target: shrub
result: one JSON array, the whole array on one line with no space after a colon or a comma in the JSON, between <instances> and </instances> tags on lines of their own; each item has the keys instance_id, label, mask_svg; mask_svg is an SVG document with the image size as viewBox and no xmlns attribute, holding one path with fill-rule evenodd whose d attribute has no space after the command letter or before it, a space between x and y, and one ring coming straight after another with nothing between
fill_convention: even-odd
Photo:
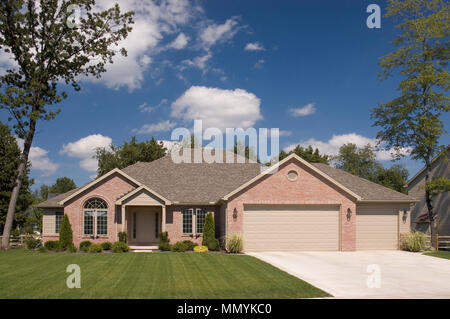
<instances>
[{"instance_id":1,"label":"shrub","mask_svg":"<svg viewBox=\"0 0 450 319\"><path fill-rule=\"evenodd\" d=\"M226 244L226 248L229 253L239 253L242 251L243 247L243 242L242 237L238 234L232 234L227 240Z\"/></svg>"},{"instance_id":2,"label":"shrub","mask_svg":"<svg viewBox=\"0 0 450 319\"><path fill-rule=\"evenodd\" d=\"M220 248L219 242L217 238L216 240L215 233L215 227L213 214L210 212L206 214L205 222L203 228L203 236L202 245L207 246L209 250L219 250Z\"/></svg>"},{"instance_id":3,"label":"shrub","mask_svg":"<svg viewBox=\"0 0 450 319\"><path fill-rule=\"evenodd\" d=\"M186 250L192 251L197 244L189 240L184 240L183 242L186 246Z\"/></svg>"},{"instance_id":4,"label":"shrub","mask_svg":"<svg viewBox=\"0 0 450 319\"><path fill-rule=\"evenodd\" d=\"M92 242L90 241L82 241L79 246L79 250L84 252L88 252L89 248L92 244Z\"/></svg>"},{"instance_id":5,"label":"shrub","mask_svg":"<svg viewBox=\"0 0 450 319\"><path fill-rule=\"evenodd\" d=\"M118 234L119 242L127 243L127 233L125 232L119 232Z\"/></svg>"},{"instance_id":6,"label":"shrub","mask_svg":"<svg viewBox=\"0 0 450 319\"><path fill-rule=\"evenodd\" d=\"M59 249L59 241L46 241L44 244L44 246L46 249L55 251Z\"/></svg>"},{"instance_id":7,"label":"shrub","mask_svg":"<svg viewBox=\"0 0 450 319\"><path fill-rule=\"evenodd\" d=\"M25 241L25 245L26 249L32 250L37 248L41 246L41 241L40 239L36 239L30 236L31 237L27 237Z\"/></svg>"},{"instance_id":8,"label":"shrub","mask_svg":"<svg viewBox=\"0 0 450 319\"><path fill-rule=\"evenodd\" d=\"M105 243L101 243L102 249L105 250L111 250L112 244L111 242L103 242Z\"/></svg>"},{"instance_id":9,"label":"shrub","mask_svg":"<svg viewBox=\"0 0 450 319\"><path fill-rule=\"evenodd\" d=\"M164 242L162 243L160 243L158 247L159 250L164 251L171 251L172 245L168 244L170 243Z\"/></svg>"},{"instance_id":10,"label":"shrub","mask_svg":"<svg viewBox=\"0 0 450 319\"><path fill-rule=\"evenodd\" d=\"M73 245L73 234L70 222L68 217L66 213L64 215L61 222L59 237L59 249L63 251L67 250L69 247Z\"/></svg>"},{"instance_id":11,"label":"shrub","mask_svg":"<svg viewBox=\"0 0 450 319\"><path fill-rule=\"evenodd\" d=\"M44 253L48 251L48 249L44 246L40 246L42 247L39 247L38 251L42 253Z\"/></svg>"},{"instance_id":12,"label":"shrub","mask_svg":"<svg viewBox=\"0 0 450 319\"><path fill-rule=\"evenodd\" d=\"M168 237L168 232L160 232L158 235L159 238L159 242L158 249L162 251L167 251L171 250L170 240Z\"/></svg>"},{"instance_id":13,"label":"shrub","mask_svg":"<svg viewBox=\"0 0 450 319\"><path fill-rule=\"evenodd\" d=\"M103 251L101 250L103 250L101 245L99 244L94 244L90 245L88 252L91 253L99 253Z\"/></svg>"},{"instance_id":14,"label":"shrub","mask_svg":"<svg viewBox=\"0 0 450 319\"><path fill-rule=\"evenodd\" d=\"M117 242L113 243L111 249L114 253L127 252L129 251L129 247L126 243L122 242L118 241L120 242Z\"/></svg>"},{"instance_id":15,"label":"shrub","mask_svg":"<svg viewBox=\"0 0 450 319\"><path fill-rule=\"evenodd\" d=\"M76 253L77 251L77 249L74 244L71 244L71 245L67 247L66 251L72 253Z\"/></svg>"},{"instance_id":16,"label":"shrub","mask_svg":"<svg viewBox=\"0 0 450 319\"><path fill-rule=\"evenodd\" d=\"M176 243L171 247L171 250L174 252L184 252L186 251L188 247L184 242L180 241Z\"/></svg>"},{"instance_id":17,"label":"shrub","mask_svg":"<svg viewBox=\"0 0 450 319\"><path fill-rule=\"evenodd\" d=\"M207 252L208 252L208 247L206 246L201 245L203 246L195 246L193 250L194 250L194 252L202 253Z\"/></svg>"},{"instance_id":18,"label":"shrub","mask_svg":"<svg viewBox=\"0 0 450 319\"><path fill-rule=\"evenodd\" d=\"M405 235L401 238L401 249L404 250L408 251L417 252L421 251L425 249L427 243L427 239L425 234L421 232L416 231Z\"/></svg>"}]
</instances>

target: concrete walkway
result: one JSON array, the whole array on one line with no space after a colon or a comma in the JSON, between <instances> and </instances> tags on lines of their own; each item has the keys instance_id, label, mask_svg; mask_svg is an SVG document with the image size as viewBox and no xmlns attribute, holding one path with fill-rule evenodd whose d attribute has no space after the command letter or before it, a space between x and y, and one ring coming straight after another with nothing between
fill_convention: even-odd
<instances>
[{"instance_id":1,"label":"concrete walkway","mask_svg":"<svg viewBox=\"0 0 450 319\"><path fill-rule=\"evenodd\" d=\"M325 291L338 298L450 298L450 260L423 255L419 253L413 253L401 251L359 251L355 252L259 252L247 253L271 264Z\"/></svg>"}]
</instances>

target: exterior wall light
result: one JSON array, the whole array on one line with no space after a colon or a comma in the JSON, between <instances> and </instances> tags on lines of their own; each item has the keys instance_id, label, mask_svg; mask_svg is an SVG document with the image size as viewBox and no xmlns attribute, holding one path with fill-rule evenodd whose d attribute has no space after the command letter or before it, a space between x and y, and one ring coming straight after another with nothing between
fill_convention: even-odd
<instances>
[{"instance_id":1,"label":"exterior wall light","mask_svg":"<svg viewBox=\"0 0 450 319\"><path fill-rule=\"evenodd\" d=\"M234 208L233 213L233 219L236 220L237 218L238 213L236 208Z\"/></svg>"},{"instance_id":2,"label":"exterior wall light","mask_svg":"<svg viewBox=\"0 0 450 319\"><path fill-rule=\"evenodd\" d=\"M347 210L346 218L347 216L347 221L350 221L352 213L351 209L349 207Z\"/></svg>"}]
</instances>

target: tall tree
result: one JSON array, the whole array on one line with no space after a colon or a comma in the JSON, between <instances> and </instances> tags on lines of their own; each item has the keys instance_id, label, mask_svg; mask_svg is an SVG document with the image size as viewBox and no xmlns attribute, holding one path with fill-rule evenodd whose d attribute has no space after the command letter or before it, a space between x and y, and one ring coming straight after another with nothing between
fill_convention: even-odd
<instances>
[{"instance_id":1,"label":"tall tree","mask_svg":"<svg viewBox=\"0 0 450 319\"><path fill-rule=\"evenodd\" d=\"M372 116L375 126L382 127L377 136L387 147L397 150L397 157L402 156L401 148L411 148L411 158L424 162L426 168L425 179L426 183L430 183L431 165L432 158L440 152L444 152L445 148L439 144L439 139L445 131L441 118L442 114L450 110L449 97L445 95L449 88L449 74L447 69L450 49L448 38L450 34L450 8L447 2L442 0L390 0L385 17L391 17L399 23L397 27L400 31L392 43L398 47L394 52L382 57L379 63L381 67L380 80L391 76L394 72L402 77L398 87L399 96L391 101L381 104L372 110ZM433 236L435 215L432 202L432 195L429 188L425 188L426 203L431 227L431 233Z\"/></svg>"},{"instance_id":2,"label":"tall tree","mask_svg":"<svg viewBox=\"0 0 450 319\"><path fill-rule=\"evenodd\" d=\"M130 142L125 141L123 145L117 146L111 145L110 149L100 148L96 150L95 158L98 160L98 176L102 176L114 168L123 168L140 161L143 162L150 162L165 156L167 150L163 145L163 141L158 141L152 137L152 139L148 141L137 143L136 137L132 137Z\"/></svg>"},{"instance_id":3,"label":"tall tree","mask_svg":"<svg viewBox=\"0 0 450 319\"><path fill-rule=\"evenodd\" d=\"M9 0L0 2L0 50L12 56L17 64L0 77L0 107L8 110L15 122L14 128L17 135L24 140L24 146L8 209L2 242L2 249L9 248L9 238L17 201L25 174L30 150L32 144L38 121L53 119L60 110L50 107L67 97L67 93L58 89L58 83L71 84L76 91L80 90L79 80L85 76L99 77L106 71L105 66L110 63L117 52L120 41L126 38L131 29L133 12L122 13L117 4L109 9L101 12L93 12L96 0ZM77 22L68 5L76 5L84 13ZM119 50L122 55L126 55L126 50L123 48Z\"/></svg>"},{"instance_id":4,"label":"tall tree","mask_svg":"<svg viewBox=\"0 0 450 319\"><path fill-rule=\"evenodd\" d=\"M324 154L320 154L318 148L314 149L311 145L307 147L303 147L299 145L297 145L294 149L288 152L281 150L278 156L278 160L280 161L287 157L291 154L294 153L298 156L311 163L320 163L329 164L329 160L330 158L328 155ZM266 163L267 167L271 165L270 161L269 163Z\"/></svg>"},{"instance_id":5,"label":"tall tree","mask_svg":"<svg viewBox=\"0 0 450 319\"><path fill-rule=\"evenodd\" d=\"M55 193L59 194L67 192L76 188L76 186L75 182L71 179L67 177L61 177L56 180L55 184L51 186L48 190L51 193Z\"/></svg>"},{"instance_id":6,"label":"tall tree","mask_svg":"<svg viewBox=\"0 0 450 319\"><path fill-rule=\"evenodd\" d=\"M3 233L7 212L9 201L10 203L11 194L17 174L17 169L19 165L21 152L16 140L10 131L9 127L0 122L0 233ZM17 202L16 209L17 214L13 222L13 227L22 226L25 221L25 213L34 200L29 189L33 181L28 179L28 169L30 165L28 164L26 173L24 176Z\"/></svg>"}]
</instances>

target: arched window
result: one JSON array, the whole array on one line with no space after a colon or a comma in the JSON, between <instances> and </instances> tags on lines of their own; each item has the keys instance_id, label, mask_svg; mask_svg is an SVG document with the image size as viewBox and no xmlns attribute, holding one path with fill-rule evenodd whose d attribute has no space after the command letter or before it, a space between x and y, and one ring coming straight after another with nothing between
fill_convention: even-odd
<instances>
[{"instance_id":1,"label":"arched window","mask_svg":"<svg viewBox=\"0 0 450 319\"><path fill-rule=\"evenodd\" d=\"M102 199L98 198L92 198L85 202L83 211L84 221L84 235L95 236L106 236L108 227L107 228L108 218L108 206L106 202Z\"/></svg>"}]
</instances>

